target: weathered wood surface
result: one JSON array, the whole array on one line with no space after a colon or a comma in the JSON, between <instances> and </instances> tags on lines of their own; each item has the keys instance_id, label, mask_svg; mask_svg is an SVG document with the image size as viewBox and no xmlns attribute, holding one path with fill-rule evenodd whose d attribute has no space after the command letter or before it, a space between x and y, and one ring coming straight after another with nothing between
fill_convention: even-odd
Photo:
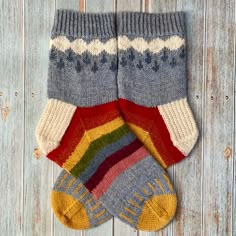
<instances>
[{"instance_id":1,"label":"weathered wood surface","mask_svg":"<svg viewBox=\"0 0 236 236\"><path fill-rule=\"evenodd\" d=\"M57 236L71 235L92 236L138 236L171 235L175 236L190 235L217 235L221 236L236 235L236 172L235 149L236 151L235 112L236 93L235 86L235 49L236 5L234 0L217 1L209 0L98 0L72 0L68 1L60 0L41 1L31 0L20 1L16 0L8 1L0 0L0 159L1 163L0 178L1 195L0 200L0 223L1 235L14 236L22 235ZM46 100L46 86L48 59L48 46L55 8L69 8L82 11L93 12L132 11L160 12L184 10L187 14L188 62L188 82L189 100L194 112L201 133L198 143L188 158L175 166L170 168L169 172L178 193L178 209L176 217L163 231L147 233L135 230L116 219L111 220L98 228L84 231L74 231L61 225L53 215L50 209L50 193L53 183L60 172L59 168L48 161L38 153L34 133L36 125L41 114Z\"/></svg>"}]
</instances>

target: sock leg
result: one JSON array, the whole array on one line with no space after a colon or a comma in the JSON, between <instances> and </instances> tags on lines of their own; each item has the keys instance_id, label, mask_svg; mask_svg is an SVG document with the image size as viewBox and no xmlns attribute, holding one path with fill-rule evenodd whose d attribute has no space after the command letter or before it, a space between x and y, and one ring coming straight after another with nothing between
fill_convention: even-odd
<instances>
[{"instance_id":1,"label":"sock leg","mask_svg":"<svg viewBox=\"0 0 236 236\"><path fill-rule=\"evenodd\" d=\"M122 13L118 15L118 44L119 66L118 74L119 104L126 121L131 129L160 163L165 168L183 159L192 149L198 137L198 131L191 110L187 101L186 74L186 55L184 29L184 13L149 14L145 13ZM129 25L133 25L132 29Z\"/></svg>"}]
</instances>

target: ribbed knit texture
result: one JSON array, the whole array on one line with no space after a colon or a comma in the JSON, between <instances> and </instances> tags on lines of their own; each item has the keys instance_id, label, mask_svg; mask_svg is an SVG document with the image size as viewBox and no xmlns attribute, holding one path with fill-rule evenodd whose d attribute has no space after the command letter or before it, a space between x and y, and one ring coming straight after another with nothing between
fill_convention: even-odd
<instances>
[{"instance_id":1,"label":"ribbed knit texture","mask_svg":"<svg viewBox=\"0 0 236 236\"><path fill-rule=\"evenodd\" d=\"M134 36L136 37L141 36L145 38L150 38L168 34L183 34L185 29L184 28L184 13L182 12L169 13L153 14L148 13L128 12L118 12L118 18L117 25L118 35L123 35Z\"/></svg>"},{"instance_id":2,"label":"ribbed knit texture","mask_svg":"<svg viewBox=\"0 0 236 236\"><path fill-rule=\"evenodd\" d=\"M87 14L66 10L58 11L55 20L51 42L50 59L48 83L48 99L60 100L62 103L76 105L71 121L59 143L58 147L46 154L48 158L54 161L72 175L80 180L91 194L113 215L137 229L150 230L156 230L162 228L173 218L176 208L176 196L173 188L166 173L148 152L141 142L130 131L122 118L118 107L117 80L117 49L116 34L111 35L114 24L115 16L110 14ZM50 126L40 125L49 129L46 133L50 132ZM76 25L83 29L76 31ZM84 221L88 222L88 216ZM37 139L42 140L43 136Z\"/></svg>"},{"instance_id":3,"label":"ribbed knit texture","mask_svg":"<svg viewBox=\"0 0 236 236\"><path fill-rule=\"evenodd\" d=\"M104 14L96 13L83 13L71 10L59 9L55 12L54 23L51 33L53 38L59 35L66 35L67 37L84 38L88 39L93 38L107 38L114 37L115 33L114 14L110 13L102 13Z\"/></svg>"},{"instance_id":4,"label":"ribbed knit texture","mask_svg":"<svg viewBox=\"0 0 236 236\"><path fill-rule=\"evenodd\" d=\"M150 152L158 161L165 168L181 160L190 153L198 137L198 131L191 110L187 101L186 66L186 56L184 16L183 12L157 14L139 13L131 13L127 12L118 14L118 48L119 66L118 75L119 105L124 117L130 128L145 145Z\"/></svg>"}]
</instances>

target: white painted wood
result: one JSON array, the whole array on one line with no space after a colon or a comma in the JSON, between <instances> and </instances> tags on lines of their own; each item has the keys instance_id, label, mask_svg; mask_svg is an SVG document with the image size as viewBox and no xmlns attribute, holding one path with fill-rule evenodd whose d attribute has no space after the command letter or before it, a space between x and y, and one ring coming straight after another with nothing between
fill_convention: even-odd
<instances>
[{"instance_id":1,"label":"white painted wood","mask_svg":"<svg viewBox=\"0 0 236 236\"><path fill-rule=\"evenodd\" d=\"M37 146L35 138L35 128L40 117L46 100L46 86L47 78L48 56L48 49L51 24L53 16L54 5L52 1L33 1L25 0L24 3L24 83L24 129L24 157L22 170L24 174L24 208L23 229L24 235L51 235L53 225L51 221L50 198L49 198L52 185L52 163L44 157L37 159L34 155L34 150Z\"/></svg>"},{"instance_id":2,"label":"white painted wood","mask_svg":"<svg viewBox=\"0 0 236 236\"><path fill-rule=\"evenodd\" d=\"M234 63L235 23L235 5L234 1L218 1L208 0L206 7L206 39L205 82L205 100L203 110L203 140L204 144L203 161L203 165L204 169L202 174L203 184L202 188L203 192L202 210L203 220L202 234L207 235L232 235L232 199L233 195L232 188L233 162L232 155L225 159L225 151L227 147L232 148L233 142L233 130L235 127L233 123L234 109L234 92L233 90L235 81L234 74L235 67Z\"/></svg>"},{"instance_id":3,"label":"white painted wood","mask_svg":"<svg viewBox=\"0 0 236 236\"><path fill-rule=\"evenodd\" d=\"M22 235L23 217L23 179L24 137L24 105L23 101L24 97L23 80L23 7L20 1L17 0L7 1L0 0L0 160L1 164L0 175L0 227L2 235Z\"/></svg>"}]
</instances>

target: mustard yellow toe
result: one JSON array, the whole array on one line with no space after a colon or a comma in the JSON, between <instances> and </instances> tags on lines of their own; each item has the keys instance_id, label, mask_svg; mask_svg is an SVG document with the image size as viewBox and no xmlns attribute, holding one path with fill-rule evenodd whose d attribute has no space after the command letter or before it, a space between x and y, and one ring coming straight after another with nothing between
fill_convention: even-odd
<instances>
[{"instance_id":1,"label":"mustard yellow toe","mask_svg":"<svg viewBox=\"0 0 236 236\"><path fill-rule=\"evenodd\" d=\"M70 228L75 229L86 229L90 228L90 223L89 218L83 205L77 200L66 194L62 192L52 191L51 196L51 206L55 215L61 223Z\"/></svg>"},{"instance_id":2,"label":"mustard yellow toe","mask_svg":"<svg viewBox=\"0 0 236 236\"><path fill-rule=\"evenodd\" d=\"M177 201L176 194L165 194L167 195L163 195L153 196L152 198L145 202L142 212L139 218L138 223L136 227L140 230L151 231L155 231L160 229L167 225L172 219L174 217L176 210L177 205Z\"/></svg>"}]
</instances>

